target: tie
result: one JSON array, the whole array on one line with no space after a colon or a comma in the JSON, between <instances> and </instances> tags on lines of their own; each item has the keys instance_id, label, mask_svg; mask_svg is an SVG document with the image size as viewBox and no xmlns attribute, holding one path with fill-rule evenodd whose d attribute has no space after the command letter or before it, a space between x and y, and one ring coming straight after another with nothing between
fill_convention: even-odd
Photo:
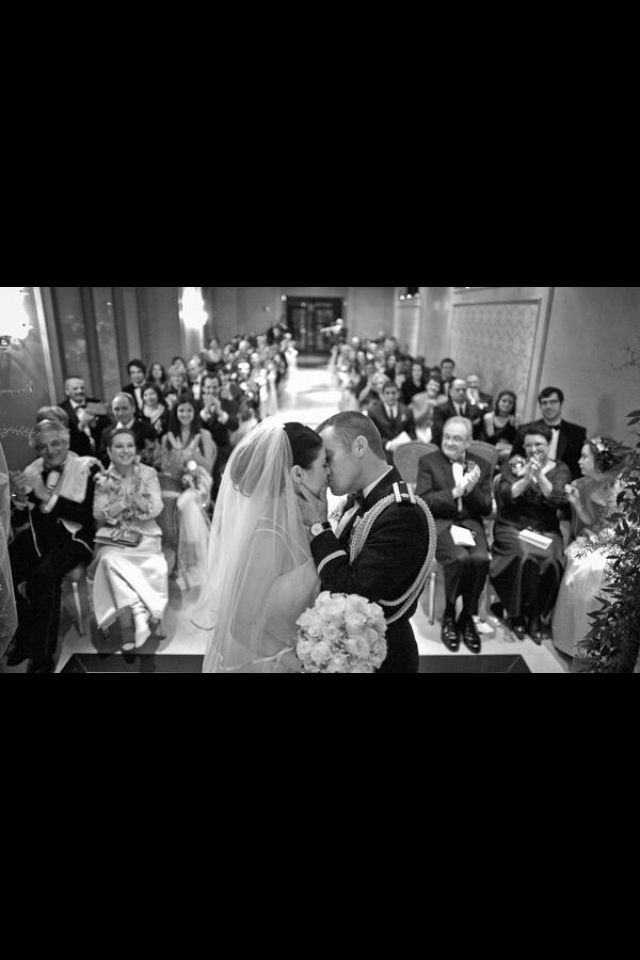
<instances>
[{"instance_id":1,"label":"tie","mask_svg":"<svg viewBox=\"0 0 640 960\"><path fill-rule=\"evenodd\" d=\"M357 491L357 492L348 496L345 507L345 513L357 505L360 509L364 506L365 499L363 491Z\"/></svg>"}]
</instances>

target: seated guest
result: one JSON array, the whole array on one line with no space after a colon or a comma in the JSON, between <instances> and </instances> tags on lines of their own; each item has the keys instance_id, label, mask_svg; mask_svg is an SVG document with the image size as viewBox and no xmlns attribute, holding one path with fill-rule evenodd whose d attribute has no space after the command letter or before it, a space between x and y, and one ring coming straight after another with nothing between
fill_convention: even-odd
<instances>
[{"instance_id":1,"label":"seated guest","mask_svg":"<svg viewBox=\"0 0 640 960\"><path fill-rule=\"evenodd\" d=\"M542 413L542 419L535 422L546 426L552 429L552 435L549 458L564 462L569 469L573 479L579 478L580 474L578 463L586 438L586 431L584 427L568 422L562 418L562 410L565 399L564 393L557 387L547 387L540 392L538 400ZM521 427L514 449L514 453L523 453L523 436Z\"/></svg>"},{"instance_id":2,"label":"seated guest","mask_svg":"<svg viewBox=\"0 0 640 960\"><path fill-rule=\"evenodd\" d=\"M450 417L463 417L472 421L473 439L479 439L482 423L482 411L468 402L466 395L467 386L465 380L461 378L456 378L451 383L449 390L449 400L434 409L433 436L433 442L440 446L442 440L443 426Z\"/></svg>"},{"instance_id":3,"label":"seated guest","mask_svg":"<svg viewBox=\"0 0 640 960\"><path fill-rule=\"evenodd\" d=\"M143 397L144 402L143 411L143 417L155 432L157 438L163 437L168 430L170 412L163 402L163 396L162 391L159 385L151 382L145 385Z\"/></svg>"},{"instance_id":4,"label":"seated guest","mask_svg":"<svg viewBox=\"0 0 640 960\"><path fill-rule=\"evenodd\" d=\"M448 398L451 385L452 385L455 378L455 369L456 365L454 360L450 358L445 358L441 361L440 368L440 373L443 384L444 391Z\"/></svg>"},{"instance_id":5,"label":"seated guest","mask_svg":"<svg viewBox=\"0 0 640 960\"><path fill-rule=\"evenodd\" d=\"M426 388L425 371L421 363L414 362L411 364L410 377L402 383L401 391L402 393L402 399L405 405L409 406L414 396L424 392Z\"/></svg>"},{"instance_id":6,"label":"seated guest","mask_svg":"<svg viewBox=\"0 0 640 960\"><path fill-rule=\"evenodd\" d=\"M231 434L239 429L239 419L235 412L235 404L221 397L221 381L217 376L206 374L203 380L202 395L202 406L199 411L201 424L211 435L218 452L213 473L214 485L212 495L215 501L220 486L222 475L232 451Z\"/></svg>"},{"instance_id":7,"label":"seated guest","mask_svg":"<svg viewBox=\"0 0 640 960\"><path fill-rule=\"evenodd\" d=\"M66 399L58 405L67 415L70 434L70 450L80 456L88 456L95 455L98 449L101 433L108 425L108 416L96 416L87 412L87 404L100 402L86 396L86 385L84 379L75 376L68 378L65 382L65 389Z\"/></svg>"},{"instance_id":8,"label":"seated guest","mask_svg":"<svg viewBox=\"0 0 640 960\"><path fill-rule=\"evenodd\" d=\"M175 405L177 398L186 392L188 388L188 377L186 371L180 363L172 363L168 371L168 380L163 389L163 394L167 407L171 411Z\"/></svg>"},{"instance_id":9,"label":"seated guest","mask_svg":"<svg viewBox=\"0 0 640 960\"><path fill-rule=\"evenodd\" d=\"M149 382L154 383L162 390L168 381L167 373L163 365L158 362L156 362L151 365L149 375Z\"/></svg>"},{"instance_id":10,"label":"seated guest","mask_svg":"<svg viewBox=\"0 0 640 960\"><path fill-rule=\"evenodd\" d=\"M399 391L394 381L386 381L382 390L382 401L380 405L371 407L369 411L370 418L375 424L380 432L388 463L393 466L394 451L398 445L398 440L402 441L402 436L406 434L407 442L416 438L414 421L411 411L399 401Z\"/></svg>"},{"instance_id":11,"label":"seated guest","mask_svg":"<svg viewBox=\"0 0 640 960\"><path fill-rule=\"evenodd\" d=\"M476 374L471 374L466 377L467 389L466 393L468 401L474 406L478 407L481 411L485 412L492 408L493 400L492 396L480 390L480 377Z\"/></svg>"},{"instance_id":12,"label":"seated guest","mask_svg":"<svg viewBox=\"0 0 640 960\"><path fill-rule=\"evenodd\" d=\"M119 527L142 536L137 546L111 545L98 545L93 566L93 596L96 619L100 629L106 630L124 610L131 610L135 625L135 642L123 642L123 650L141 647L151 634L150 621L160 621L168 602L168 571L161 544L161 529L155 521L164 508L157 473L153 468L139 463L136 448L136 438L130 429L116 429L110 437L108 450L111 464L107 471L96 480L96 490L93 507L93 515L99 527Z\"/></svg>"},{"instance_id":13,"label":"seated guest","mask_svg":"<svg viewBox=\"0 0 640 960\"><path fill-rule=\"evenodd\" d=\"M444 566L446 605L441 632L443 643L453 652L458 651L461 639L472 653L479 653L482 645L472 618L478 614L478 605L489 570L488 548L482 518L490 515L492 508L492 482L491 469L486 461L478 461L467 454L472 438L472 423L464 418L454 417L447 421L444 428L441 450L426 455L420 460L416 492L428 505L435 519L438 536L436 560ZM458 544L454 539L455 528L463 528L471 532L475 545ZM456 624L456 602L460 595L463 603L462 611Z\"/></svg>"},{"instance_id":14,"label":"seated guest","mask_svg":"<svg viewBox=\"0 0 640 960\"><path fill-rule=\"evenodd\" d=\"M239 427L237 431L230 433L231 444L233 448L252 430L259 425L260 421L259 417L260 407L259 401L253 396L246 394L240 399L239 423Z\"/></svg>"},{"instance_id":15,"label":"seated guest","mask_svg":"<svg viewBox=\"0 0 640 960\"><path fill-rule=\"evenodd\" d=\"M161 464L163 471L181 483L185 490L178 496L177 505L179 520L178 582L182 589L200 588L206 576L208 543L210 526L207 514L211 497L213 471L217 455L217 449L209 431L203 428L193 400L188 396L179 398L171 417L169 431L162 442L163 447Z\"/></svg>"},{"instance_id":16,"label":"seated guest","mask_svg":"<svg viewBox=\"0 0 640 960\"><path fill-rule=\"evenodd\" d=\"M494 411L487 411L483 417L483 431L480 438L495 446L499 451L501 459L508 459L512 452L514 444L517 439L517 396L512 390L502 390L498 395Z\"/></svg>"},{"instance_id":17,"label":"seated guest","mask_svg":"<svg viewBox=\"0 0 640 960\"><path fill-rule=\"evenodd\" d=\"M95 458L78 456L69 450L70 432L57 421L41 421L34 430L34 447L39 458L12 480L14 499L13 525L18 532L9 549L19 623L13 646L6 662L12 667L30 658L29 673L54 673L58 634L62 579L73 567L91 562L94 540L93 508L94 476L101 471ZM26 598L17 588L26 583Z\"/></svg>"},{"instance_id":18,"label":"seated guest","mask_svg":"<svg viewBox=\"0 0 640 960\"><path fill-rule=\"evenodd\" d=\"M138 454L144 456L153 449L157 435L155 429L150 426L148 422L136 415L134 401L130 394L122 393L115 396L111 405L114 425L104 429L101 435L98 454L99 459L107 466L109 462L108 453L111 436L115 429L130 429L135 436Z\"/></svg>"},{"instance_id":19,"label":"seated guest","mask_svg":"<svg viewBox=\"0 0 640 960\"><path fill-rule=\"evenodd\" d=\"M569 469L563 462L550 460L551 429L536 422L522 427L526 459L516 455L504 464L496 488L498 515L494 528L493 556L490 577L509 618L511 628L520 640L527 632L536 643L541 643L544 635L541 619L547 618L554 606L564 569L564 556L557 509L566 501L565 487L572 481ZM535 544L526 538L529 531L541 534L550 541L547 546Z\"/></svg>"},{"instance_id":20,"label":"seated guest","mask_svg":"<svg viewBox=\"0 0 640 960\"><path fill-rule=\"evenodd\" d=\"M553 614L552 627L553 644L561 651L571 657L579 656L579 646L586 638L593 624L587 614L599 610L598 595L602 590L604 576L611 550L610 536L612 522L610 518L617 508L617 496L621 489L619 478L629 449L608 437L595 437L583 446L579 466L583 476L566 489L572 510L574 540L565 552L568 561Z\"/></svg>"},{"instance_id":21,"label":"seated guest","mask_svg":"<svg viewBox=\"0 0 640 960\"><path fill-rule=\"evenodd\" d=\"M205 366L203 361L199 355L194 355L189 361L187 368L189 381L188 385L194 400L198 402L201 400L201 388L202 378L205 372Z\"/></svg>"},{"instance_id":22,"label":"seated guest","mask_svg":"<svg viewBox=\"0 0 640 960\"><path fill-rule=\"evenodd\" d=\"M147 368L143 361L136 359L129 362L127 368L131 381L130 383L123 387L123 392L131 395L134 401L135 408L137 415L142 415L144 403L143 395L145 386L147 379Z\"/></svg>"},{"instance_id":23,"label":"seated guest","mask_svg":"<svg viewBox=\"0 0 640 960\"><path fill-rule=\"evenodd\" d=\"M446 398L442 392L442 384L439 378L430 377L427 382L425 391L413 396L410 406L416 429L416 439L425 443L431 443L433 436L433 428L434 412L437 406L446 402Z\"/></svg>"}]
</instances>

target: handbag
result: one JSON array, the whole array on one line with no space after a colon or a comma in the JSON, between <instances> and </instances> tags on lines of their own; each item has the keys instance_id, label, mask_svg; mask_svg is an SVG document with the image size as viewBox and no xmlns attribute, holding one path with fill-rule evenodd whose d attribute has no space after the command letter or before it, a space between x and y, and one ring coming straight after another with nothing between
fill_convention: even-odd
<instances>
[{"instance_id":1,"label":"handbag","mask_svg":"<svg viewBox=\"0 0 640 960\"><path fill-rule=\"evenodd\" d=\"M95 537L95 544L129 547L136 547L141 543L143 536L140 532L127 529L121 526L114 527L103 527L98 530Z\"/></svg>"}]
</instances>

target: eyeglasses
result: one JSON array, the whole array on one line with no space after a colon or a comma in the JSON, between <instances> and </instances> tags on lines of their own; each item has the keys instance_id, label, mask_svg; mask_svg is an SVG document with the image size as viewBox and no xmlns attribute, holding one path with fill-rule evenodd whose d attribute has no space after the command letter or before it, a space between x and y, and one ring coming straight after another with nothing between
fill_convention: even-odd
<instances>
[{"instance_id":1,"label":"eyeglasses","mask_svg":"<svg viewBox=\"0 0 640 960\"><path fill-rule=\"evenodd\" d=\"M443 440L449 443L460 444L464 443L466 441L466 437L452 436L444 434Z\"/></svg>"}]
</instances>

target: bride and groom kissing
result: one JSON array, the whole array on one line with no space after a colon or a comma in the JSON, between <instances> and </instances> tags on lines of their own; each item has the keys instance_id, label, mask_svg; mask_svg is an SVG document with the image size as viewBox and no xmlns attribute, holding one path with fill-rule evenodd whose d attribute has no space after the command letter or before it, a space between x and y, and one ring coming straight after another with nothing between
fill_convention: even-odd
<instances>
[{"instance_id":1,"label":"bride and groom kissing","mask_svg":"<svg viewBox=\"0 0 640 960\"><path fill-rule=\"evenodd\" d=\"M296 422L283 425L270 417L240 441L227 465L215 511L210 539L207 583L194 622L208 634L204 673L288 673L302 670L295 652L298 619L322 591L360 595L383 606L387 625L387 657L379 673L418 673L419 655L410 620L423 587L427 565L435 549L435 531L427 508L414 496L394 467L389 467L376 425L362 413L346 412L331 417L315 431ZM335 531L328 521L327 486L338 497L349 495L344 513Z\"/></svg>"}]
</instances>

